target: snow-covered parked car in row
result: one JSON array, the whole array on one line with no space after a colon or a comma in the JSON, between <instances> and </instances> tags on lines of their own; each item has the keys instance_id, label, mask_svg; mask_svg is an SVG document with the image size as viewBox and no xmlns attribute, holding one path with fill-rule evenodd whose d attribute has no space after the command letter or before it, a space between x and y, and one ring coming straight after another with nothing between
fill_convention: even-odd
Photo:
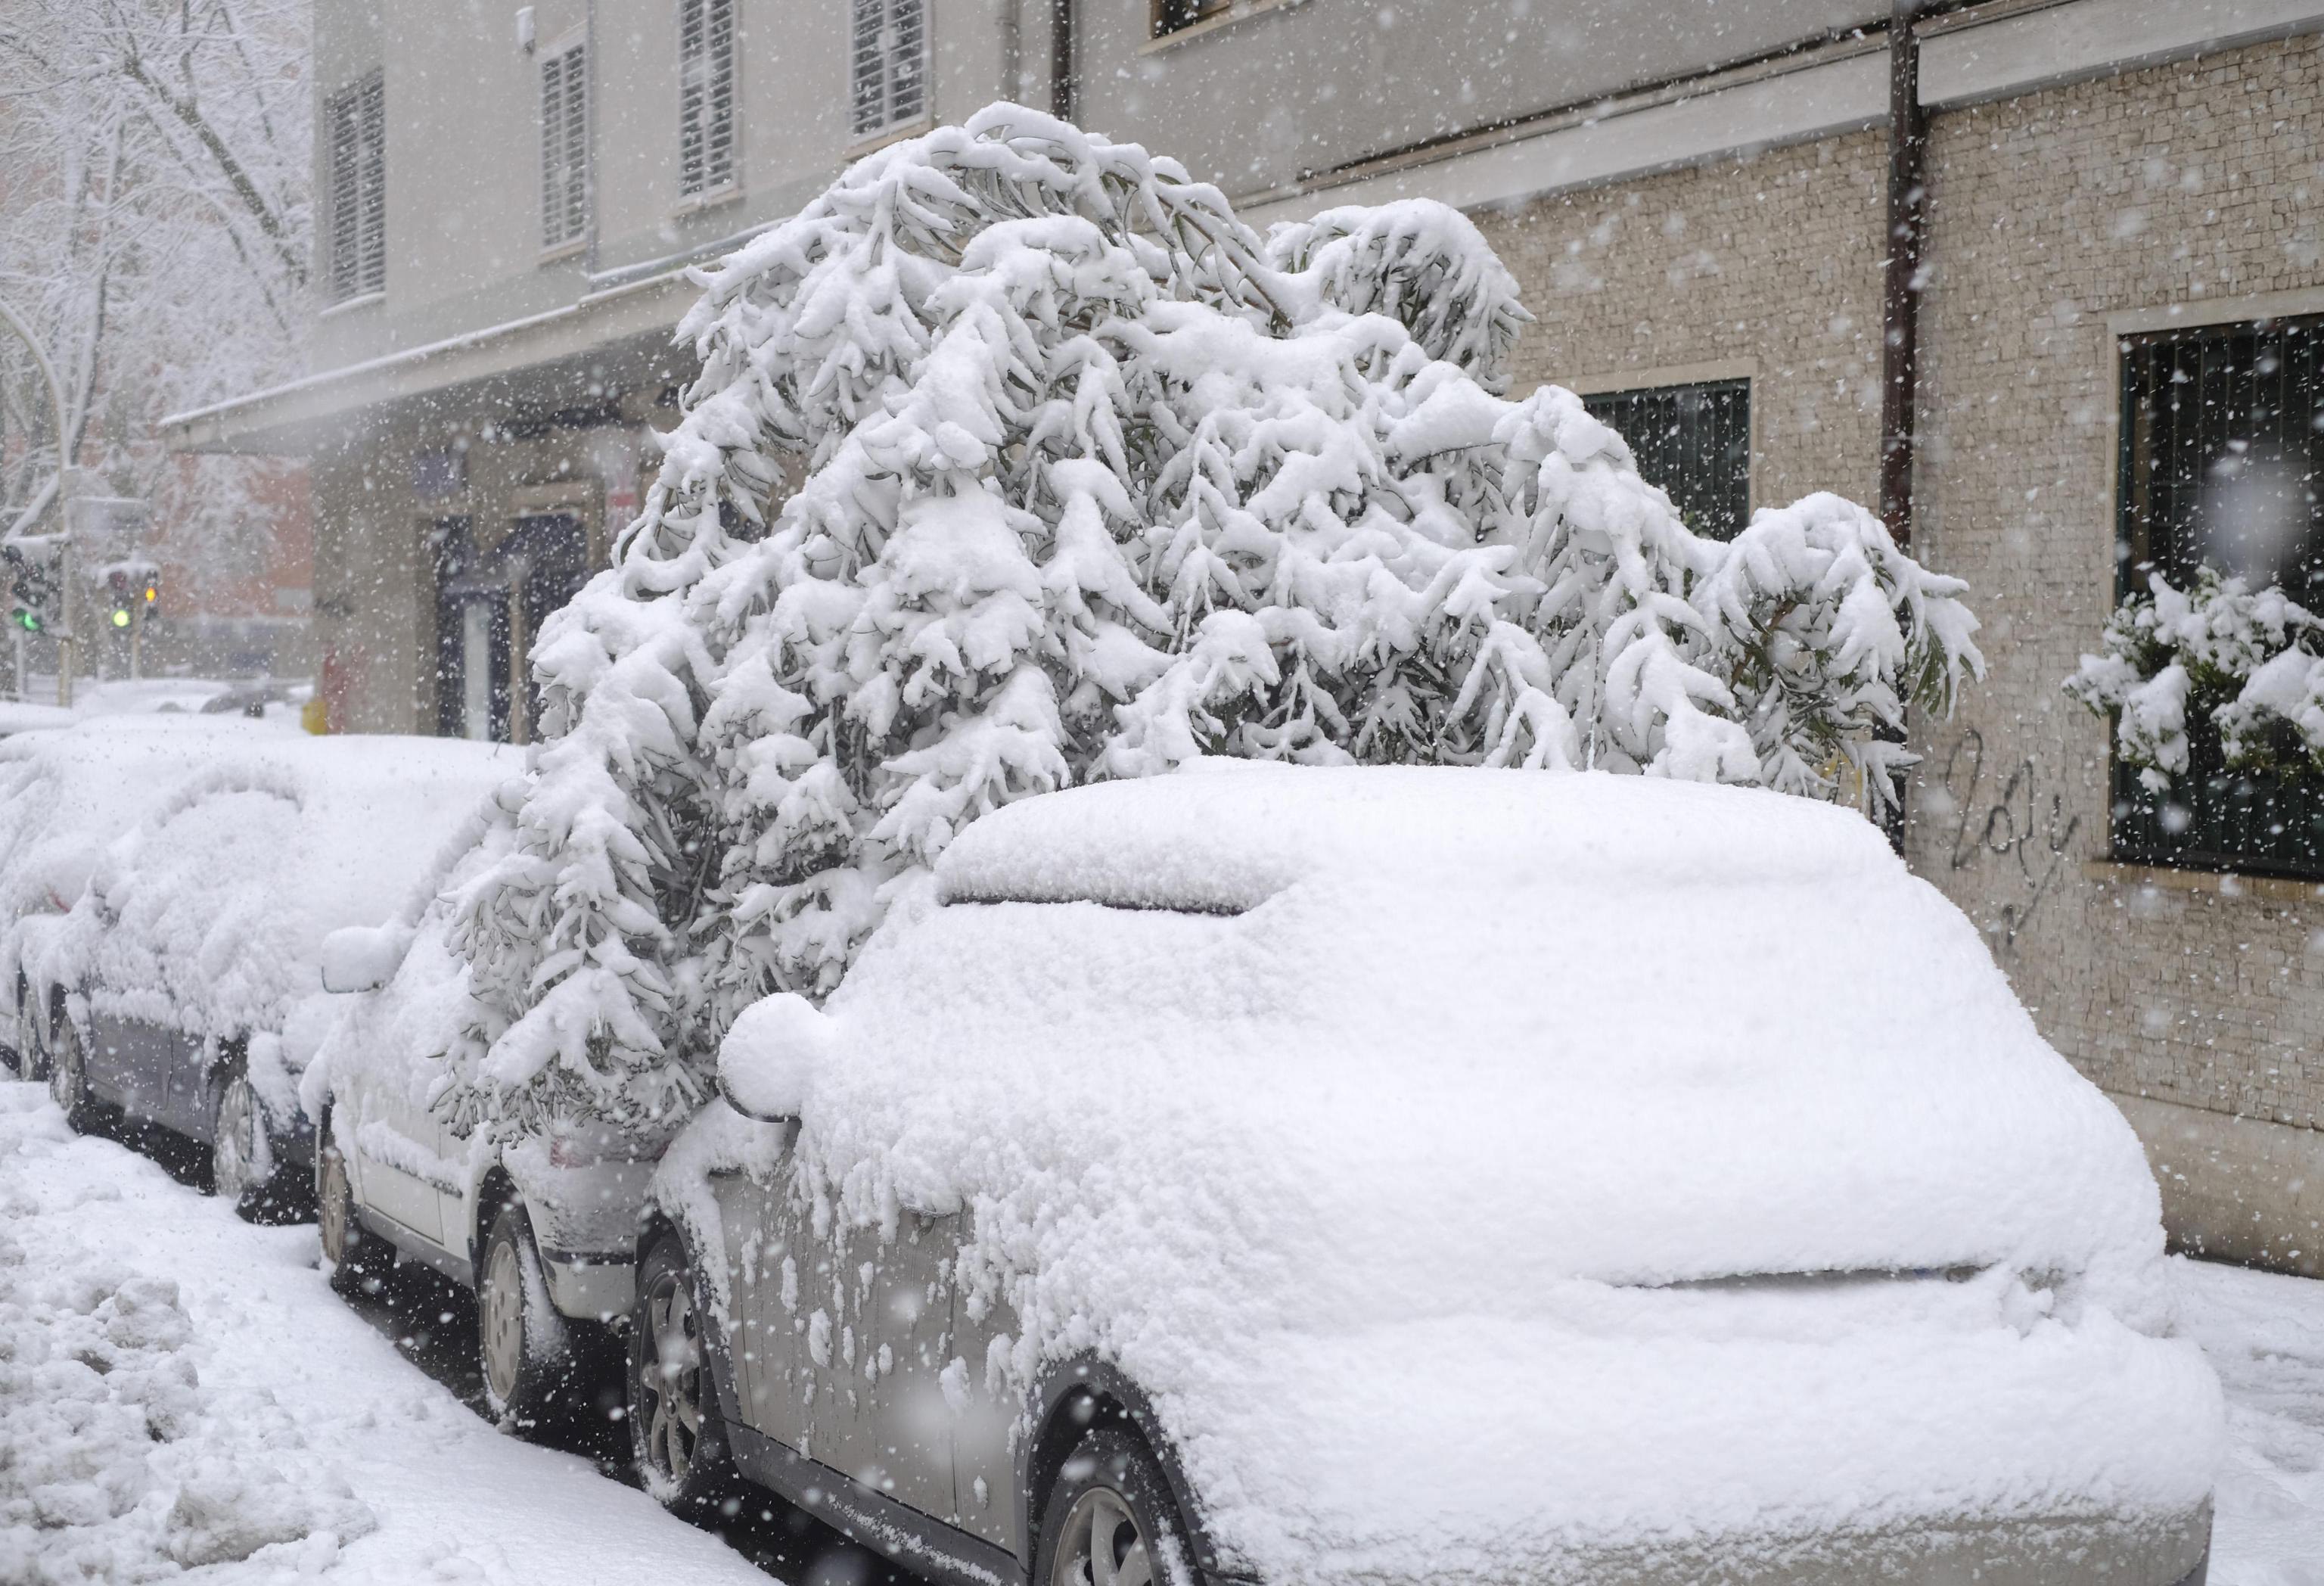
<instances>
[{"instance_id":1,"label":"snow-covered parked car in row","mask_svg":"<svg viewBox=\"0 0 2324 1586\"><path fill-rule=\"evenodd\" d=\"M2224 1426L2219 1387L2193 1342L2172 1336L2157 1189L2126 1123L2036 1032L1972 925L1849 811L1764 792L1609 775L1234 767L1043 795L982 817L943 854L931 890L900 902L822 1011L786 995L746 1010L720 1052L721 1093L664 1157L639 1269L630 1417L649 1485L671 1502L696 1501L733 1468L936 1580L1078 1586L1258 1580L1268 1585L1747 1581L2169 1585L2202 1580Z\"/></svg>"},{"instance_id":2,"label":"snow-covered parked car in row","mask_svg":"<svg viewBox=\"0 0 2324 1586\"><path fill-rule=\"evenodd\" d=\"M255 742L272 742L279 734L249 721L169 714L117 715L76 722L60 711L67 724L12 734L0 744L0 972L10 992L5 1038L22 1078L45 1080L56 1033L64 1016L66 988L58 984L35 996L25 964L42 956L107 847L197 770Z\"/></svg>"},{"instance_id":3,"label":"snow-covered parked car in row","mask_svg":"<svg viewBox=\"0 0 2324 1586\"><path fill-rule=\"evenodd\" d=\"M302 1205L310 1182L313 1131L297 1100L298 1081L335 1012L321 977L321 945L335 928L384 920L484 797L521 768L520 752L456 740L381 736L319 738L278 733L241 742L181 781L101 854L72 906L23 960L33 997L44 1004L60 989L66 1014L51 1035L50 1086L70 1122L85 1129L107 1107L179 1133L207 1148L212 1188L250 1213Z\"/></svg>"},{"instance_id":4,"label":"snow-covered parked car in row","mask_svg":"<svg viewBox=\"0 0 2324 1586\"><path fill-rule=\"evenodd\" d=\"M385 925L337 931L325 942L325 983L349 995L302 1079L301 1102L320 1126L315 1190L321 1244L336 1287L348 1293L374 1281L398 1257L425 1265L476 1293L481 1372L492 1413L527 1426L563 1395L586 1401L606 1379L613 1325L626 1318L632 1302L632 1256L651 1168L668 1136L647 1139L600 1125L563 1126L503 1148L480 1132L457 1134L431 1104L446 1072L442 1060L469 1014L469 972L449 937L460 892L507 852L514 827L489 803L419 878L401 911Z\"/></svg>"}]
</instances>

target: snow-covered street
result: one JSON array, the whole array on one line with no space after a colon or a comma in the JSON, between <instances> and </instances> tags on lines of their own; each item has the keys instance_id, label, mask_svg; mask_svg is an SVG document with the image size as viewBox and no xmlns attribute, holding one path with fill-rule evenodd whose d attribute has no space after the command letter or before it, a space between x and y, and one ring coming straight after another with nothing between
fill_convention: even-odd
<instances>
[{"instance_id":1,"label":"snow-covered street","mask_svg":"<svg viewBox=\"0 0 2324 1586\"><path fill-rule=\"evenodd\" d=\"M312 1226L254 1227L116 1142L71 1135L41 1088L0 1083L0 1581L14 1582L150 1580L189 1572L220 1581L622 1583L675 1574L693 1583L766 1580L746 1554L674 1518L586 1458L506 1437L325 1286ZM2229 1391L2233 1445L2219 1486L2213 1586L2317 1586L2324 1581L2324 1284L2181 1260L2174 1264L2185 1328L2200 1341ZM739 1537L782 1576L857 1582L882 1566L782 1517Z\"/></svg>"},{"instance_id":2,"label":"snow-covered street","mask_svg":"<svg viewBox=\"0 0 2324 1586\"><path fill-rule=\"evenodd\" d=\"M40 1086L0 1083L0 1579L14 1586L174 1577L249 1583L313 1579L394 1586L429 1581L616 1586L676 1578L704 1586L768 1580L743 1554L664 1513L642 1492L603 1475L590 1460L504 1436L326 1287L312 1225L255 1227L118 1143L72 1135ZM786 1576L854 1583L879 1572L870 1559L812 1532L791 1539L785 1516L742 1538ZM451 1294L422 1280L412 1292Z\"/></svg>"}]
</instances>

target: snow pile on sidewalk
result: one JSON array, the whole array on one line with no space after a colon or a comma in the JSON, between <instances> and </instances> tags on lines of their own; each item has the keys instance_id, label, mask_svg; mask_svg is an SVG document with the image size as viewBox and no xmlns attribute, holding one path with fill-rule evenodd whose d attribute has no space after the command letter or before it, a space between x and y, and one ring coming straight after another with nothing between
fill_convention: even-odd
<instances>
[{"instance_id":1,"label":"snow pile on sidewalk","mask_svg":"<svg viewBox=\"0 0 2324 1586\"><path fill-rule=\"evenodd\" d=\"M205 1384L195 1362L195 1328L172 1277L100 1256L64 1268L30 1260L16 1239L0 1232L0 1581L18 1583L143 1581L200 1566L240 1561L270 1548L288 1569L308 1573L334 1558L340 1544L373 1530L376 1520L329 1466L318 1462L290 1415L266 1393L219 1392ZM23 1152L28 1140L63 1143L71 1136L34 1091L10 1086L5 1095ZM11 1224L68 1209L20 1181L0 1187L0 1209ZM106 1199L103 1188L85 1187L80 1194Z\"/></svg>"},{"instance_id":2,"label":"snow pile on sidewalk","mask_svg":"<svg viewBox=\"0 0 2324 1586\"><path fill-rule=\"evenodd\" d=\"M2228 1403L2229 1451L2219 1481L2210 1586L2324 1586L2324 1282L2176 1259L2171 1264L2181 1331L2200 1344L2221 1378Z\"/></svg>"},{"instance_id":3,"label":"snow pile on sidewalk","mask_svg":"<svg viewBox=\"0 0 2324 1586\"><path fill-rule=\"evenodd\" d=\"M219 1556L269 1532L303 1535L259 1546L239 1563L195 1567L192 1579L249 1586L321 1580L336 1586L419 1586L425 1582L490 1582L492 1586L626 1586L662 1579L702 1586L767 1586L767 1578L715 1538L665 1514L645 1494L605 1480L586 1461L506 1436L418 1369L326 1286L312 1226L254 1227L110 1140L71 1135L40 1087L0 1083L0 1224L22 1258L0 1271L0 1577L6 1586L177 1579L186 1561ZM80 1503L91 1524L50 1525L34 1505ZM147 1419L176 1413L168 1439L153 1441ZM73 1362L85 1351L112 1369Z\"/></svg>"}]
</instances>

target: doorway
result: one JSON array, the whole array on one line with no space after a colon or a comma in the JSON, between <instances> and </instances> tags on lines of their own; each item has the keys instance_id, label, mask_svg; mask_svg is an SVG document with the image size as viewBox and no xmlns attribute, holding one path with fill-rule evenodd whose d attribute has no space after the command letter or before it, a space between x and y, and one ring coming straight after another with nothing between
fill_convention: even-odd
<instances>
[{"instance_id":1,"label":"doorway","mask_svg":"<svg viewBox=\"0 0 2324 1586\"><path fill-rule=\"evenodd\" d=\"M471 518L438 520L430 531L437 579L437 730L439 735L520 743L530 741L540 716L540 694L528 663L530 649L546 619L572 598L587 577L587 536L577 518L562 512L520 518L496 546L479 549Z\"/></svg>"}]
</instances>

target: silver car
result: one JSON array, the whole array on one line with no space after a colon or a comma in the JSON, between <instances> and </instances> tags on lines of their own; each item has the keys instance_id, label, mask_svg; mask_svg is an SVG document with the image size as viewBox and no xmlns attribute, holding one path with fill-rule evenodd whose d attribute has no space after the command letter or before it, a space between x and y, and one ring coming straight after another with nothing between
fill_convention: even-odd
<instances>
[{"instance_id":1,"label":"silver car","mask_svg":"<svg viewBox=\"0 0 2324 1586\"><path fill-rule=\"evenodd\" d=\"M1972 927L1851 812L1764 793L1601 775L1269 769L1102 785L1012 804L968 828L939 862L933 893L904 899L822 1010L786 995L748 1010L721 1049L722 1095L665 1157L641 1255L631 1344L631 1425L649 1487L675 1507L712 1503L739 1474L936 1580L1069 1586L1222 1581L1979 1582L2185 1586L2203 1581L2224 1416L2217 1384L2192 1342L2172 1336L2156 1191L2128 1126L2035 1032Z\"/></svg>"}]
</instances>

